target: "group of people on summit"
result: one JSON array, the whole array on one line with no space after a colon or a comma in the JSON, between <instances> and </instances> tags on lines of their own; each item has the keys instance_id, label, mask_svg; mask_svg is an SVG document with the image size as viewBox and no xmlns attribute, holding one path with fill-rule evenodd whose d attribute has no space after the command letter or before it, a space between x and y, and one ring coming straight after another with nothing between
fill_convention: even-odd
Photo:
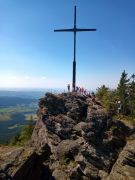
<instances>
[{"instance_id":1,"label":"group of people on summit","mask_svg":"<svg viewBox=\"0 0 135 180\"><path fill-rule=\"evenodd\" d=\"M76 92L88 97L92 98L93 102L95 99L95 94L96 93L92 92L91 93L82 87L80 87L76 86L75 91ZM71 92L70 88L70 84L67 85L68 92Z\"/></svg>"}]
</instances>

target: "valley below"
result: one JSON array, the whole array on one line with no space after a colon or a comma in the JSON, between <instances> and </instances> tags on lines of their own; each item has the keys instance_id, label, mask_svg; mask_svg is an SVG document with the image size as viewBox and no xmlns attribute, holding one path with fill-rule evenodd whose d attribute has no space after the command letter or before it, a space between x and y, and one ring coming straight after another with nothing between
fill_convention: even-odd
<instances>
[{"instance_id":1,"label":"valley below","mask_svg":"<svg viewBox=\"0 0 135 180\"><path fill-rule=\"evenodd\" d=\"M25 125L30 123L31 122L35 123L37 119L36 113L38 105L38 101L39 99L43 94L43 92L21 91L0 91L0 144L8 144L21 130Z\"/></svg>"}]
</instances>

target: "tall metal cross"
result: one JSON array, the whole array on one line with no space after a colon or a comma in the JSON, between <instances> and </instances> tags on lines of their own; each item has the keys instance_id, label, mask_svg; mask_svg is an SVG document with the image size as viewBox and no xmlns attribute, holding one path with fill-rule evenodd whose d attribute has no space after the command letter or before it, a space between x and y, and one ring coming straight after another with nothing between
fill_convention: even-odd
<instances>
[{"instance_id":1,"label":"tall metal cross","mask_svg":"<svg viewBox=\"0 0 135 180\"><path fill-rule=\"evenodd\" d=\"M73 32L74 34L74 52L73 67L73 77L72 86L74 92L76 88L76 34L77 32L88 31L96 31L96 29L81 29L76 27L76 5L74 8L74 27L70 29L58 29L53 31L56 32Z\"/></svg>"}]
</instances>

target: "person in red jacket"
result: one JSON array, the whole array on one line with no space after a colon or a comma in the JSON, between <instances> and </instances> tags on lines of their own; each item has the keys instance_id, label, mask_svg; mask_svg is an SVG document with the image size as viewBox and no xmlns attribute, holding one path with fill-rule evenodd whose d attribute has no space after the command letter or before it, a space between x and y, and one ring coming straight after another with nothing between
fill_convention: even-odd
<instances>
[{"instance_id":1,"label":"person in red jacket","mask_svg":"<svg viewBox=\"0 0 135 180\"><path fill-rule=\"evenodd\" d=\"M81 90L82 89L81 91L83 95L84 92L84 88L82 86Z\"/></svg>"}]
</instances>

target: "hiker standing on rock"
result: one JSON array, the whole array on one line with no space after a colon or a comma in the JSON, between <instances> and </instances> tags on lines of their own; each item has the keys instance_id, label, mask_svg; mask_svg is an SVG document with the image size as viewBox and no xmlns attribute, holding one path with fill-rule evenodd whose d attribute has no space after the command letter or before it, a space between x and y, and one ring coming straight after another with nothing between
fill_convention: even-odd
<instances>
[{"instance_id":1,"label":"hiker standing on rock","mask_svg":"<svg viewBox=\"0 0 135 180\"><path fill-rule=\"evenodd\" d=\"M81 91L83 95L84 93L84 88L82 86Z\"/></svg>"},{"instance_id":2,"label":"hiker standing on rock","mask_svg":"<svg viewBox=\"0 0 135 180\"><path fill-rule=\"evenodd\" d=\"M84 89L84 95L86 96L87 91L88 90Z\"/></svg>"},{"instance_id":3,"label":"hiker standing on rock","mask_svg":"<svg viewBox=\"0 0 135 180\"><path fill-rule=\"evenodd\" d=\"M117 110L118 114L120 114L122 109L122 105L121 101L117 101L116 104L117 102Z\"/></svg>"},{"instance_id":4,"label":"hiker standing on rock","mask_svg":"<svg viewBox=\"0 0 135 180\"><path fill-rule=\"evenodd\" d=\"M76 92L80 91L79 90L79 87L77 85L76 87Z\"/></svg>"},{"instance_id":5,"label":"hiker standing on rock","mask_svg":"<svg viewBox=\"0 0 135 180\"><path fill-rule=\"evenodd\" d=\"M92 101L95 102L95 99L96 97L94 92L91 93L92 99Z\"/></svg>"},{"instance_id":6,"label":"hiker standing on rock","mask_svg":"<svg viewBox=\"0 0 135 180\"><path fill-rule=\"evenodd\" d=\"M90 91L89 93L88 91L87 96L90 98L92 98Z\"/></svg>"},{"instance_id":7,"label":"hiker standing on rock","mask_svg":"<svg viewBox=\"0 0 135 180\"><path fill-rule=\"evenodd\" d=\"M81 95L81 88L79 86L79 92Z\"/></svg>"},{"instance_id":8,"label":"hiker standing on rock","mask_svg":"<svg viewBox=\"0 0 135 180\"><path fill-rule=\"evenodd\" d=\"M70 84L67 85L68 91L69 93L70 91Z\"/></svg>"}]
</instances>

